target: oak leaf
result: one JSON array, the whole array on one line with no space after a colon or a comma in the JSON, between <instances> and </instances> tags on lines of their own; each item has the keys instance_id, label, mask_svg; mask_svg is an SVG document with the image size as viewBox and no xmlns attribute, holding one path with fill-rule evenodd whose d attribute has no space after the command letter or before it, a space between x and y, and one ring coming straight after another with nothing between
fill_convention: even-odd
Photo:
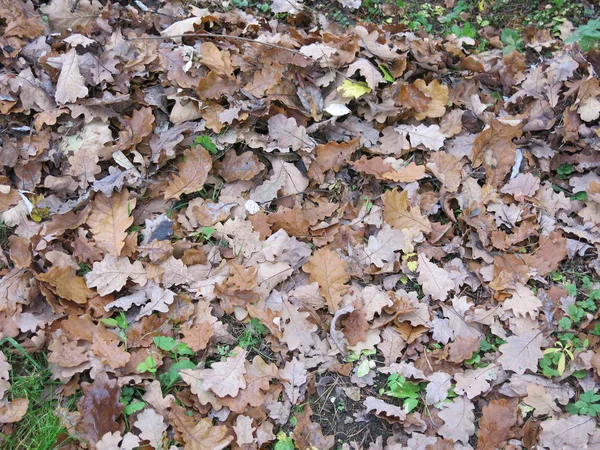
<instances>
[{"instance_id":1,"label":"oak leaf","mask_svg":"<svg viewBox=\"0 0 600 450\"><path fill-rule=\"evenodd\" d=\"M199 375L202 382L203 389L212 391L217 397L232 396L236 396L240 389L246 388L246 382L244 376L246 369L244 363L247 351L237 346L232 352L232 356L228 357L225 361L212 364L211 368L200 371Z\"/></svg>"},{"instance_id":2,"label":"oak leaf","mask_svg":"<svg viewBox=\"0 0 600 450\"><path fill-rule=\"evenodd\" d=\"M456 382L455 392L460 395L466 394L469 400L489 391L492 388L490 383L498 379L505 379L506 377L502 369L499 365L491 365L483 368L469 369L462 373L457 373L453 375Z\"/></svg>"},{"instance_id":3,"label":"oak leaf","mask_svg":"<svg viewBox=\"0 0 600 450\"><path fill-rule=\"evenodd\" d=\"M375 415L386 420L391 423L404 421L406 418L406 414L402 407L397 406L387 403L380 399L370 396L365 399L364 403L367 412L375 411Z\"/></svg>"},{"instance_id":4,"label":"oak leaf","mask_svg":"<svg viewBox=\"0 0 600 450\"><path fill-rule=\"evenodd\" d=\"M168 426L164 421L163 417L150 408L147 408L138 415L134 425L140 432L139 436L142 440L147 441L152 448L157 449L162 449L164 444L163 443L165 437L164 434L168 427Z\"/></svg>"},{"instance_id":5,"label":"oak leaf","mask_svg":"<svg viewBox=\"0 0 600 450\"><path fill-rule=\"evenodd\" d=\"M560 410L551 395L547 392L545 386L531 383L527 385L527 396L523 400L524 403L534 408L534 416L550 415L554 412L560 414Z\"/></svg>"},{"instance_id":6,"label":"oak leaf","mask_svg":"<svg viewBox=\"0 0 600 450\"><path fill-rule=\"evenodd\" d=\"M482 165L485 169L488 183L495 187L501 186L505 177L510 171L515 162L516 145L512 141L522 135L520 128L495 120L475 138L471 159L474 169Z\"/></svg>"},{"instance_id":7,"label":"oak leaf","mask_svg":"<svg viewBox=\"0 0 600 450\"><path fill-rule=\"evenodd\" d=\"M438 430L438 434L455 442L460 441L464 444L467 445L471 435L475 433L475 422L474 405L470 400L463 396L459 396L449 403L445 403L442 410L438 414L440 418L444 421L444 425Z\"/></svg>"},{"instance_id":8,"label":"oak leaf","mask_svg":"<svg viewBox=\"0 0 600 450\"><path fill-rule=\"evenodd\" d=\"M79 68L79 57L75 49L73 48L62 57L62 66L60 75L58 79L55 95L55 99L59 104L74 103L77 99L86 97L88 94L88 89L85 84L85 79L81 74Z\"/></svg>"},{"instance_id":9,"label":"oak leaf","mask_svg":"<svg viewBox=\"0 0 600 450\"><path fill-rule=\"evenodd\" d=\"M418 259L418 270L419 274L418 279L419 284L422 286L424 294L428 295L437 300L446 300L449 291L455 289L454 281L452 280L448 271L430 262L428 258L422 254L419 254Z\"/></svg>"},{"instance_id":10,"label":"oak leaf","mask_svg":"<svg viewBox=\"0 0 600 450\"><path fill-rule=\"evenodd\" d=\"M403 125L396 126L395 130L404 135L408 134L410 141L411 147L416 147L421 144L429 150L438 151L444 146L445 136L440 130L439 125L433 125L427 126L423 124L419 124L418 126L410 125Z\"/></svg>"},{"instance_id":11,"label":"oak leaf","mask_svg":"<svg viewBox=\"0 0 600 450\"><path fill-rule=\"evenodd\" d=\"M307 381L307 377L308 373L304 364L295 357L290 361L288 361L284 367L279 372L286 395L293 405L295 404L301 399L303 386Z\"/></svg>"},{"instance_id":12,"label":"oak leaf","mask_svg":"<svg viewBox=\"0 0 600 450\"><path fill-rule=\"evenodd\" d=\"M141 286L145 285L147 281L146 271L140 261L136 261L132 264L128 258L119 258L107 253L102 261L94 263L91 271L85 277L88 287L95 287L100 295L104 296L116 291L120 291L125 285L129 278Z\"/></svg>"},{"instance_id":13,"label":"oak leaf","mask_svg":"<svg viewBox=\"0 0 600 450\"><path fill-rule=\"evenodd\" d=\"M394 228L413 230L428 233L432 231L431 225L428 219L422 216L418 206L412 207L409 204L407 191L398 192L395 188L394 190L385 192L383 196L384 210L384 221Z\"/></svg>"},{"instance_id":14,"label":"oak leaf","mask_svg":"<svg viewBox=\"0 0 600 450\"><path fill-rule=\"evenodd\" d=\"M56 294L62 298L81 304L86 303L88 299L93 297L94 293L87 287L84 278L77 276L73 267L67 266L60 267L58 266L52 266L48 272L37 275L37 279L46 283L55 288Z\"/></svg>"},{"instance_id":15,"label":"oak leaf","mask_svg":"<svg viewBox=\"0 0 600 450\"><path fill-rule=\"evenodd\" d=\"M516 404L505 399L491 400L490 403L482 408L482 416L479 421L479 428L477 450L493 450L497 448L503 448L502 443L515 435L510 430L517 422L518 418Z\"/></svg>"},{"instance_id":16,"label":"oak leaf","mask_svg":"<svg viewBox=\"0 0 600 450\"><path fill-rule=\"evenodd\" d=\"M339 307L343 295L347 292L349 288L346 284L351 278L347 271L347 264L335 251L324 248L316 251L308 262L303 267L303 271L310 274L310 282L318 282L320 292L327 301L328 308L330 313L335 313Z\"/></svg>"},{"instance_id":17,"label":"oak leaf","mask_svg":"<svg viewBox=\"0 0 600 450\"><path fill-rule=\"evenodd\" d=\"M25 398L16 398L9 402L7 401L0 404L0 424L8 424L12 423L19 422L27 412L29 404L29 400Z\"/></svg>"},{"instance_id":18,"label":"oak leaf","mask_svg":"<svg viewBox=\"0 0 600 450\"><path fill-rule=\"evenodd\" d=\"M165 191L164 198L168 200L174 198L178 199L181 195L196 192L202 188L212 167L212 159L209 153L201 146L184 150L184 158L178 165L178 171L169 182Z\"/></svg>"},{"instance_id":19,"label":"oak leaf","mask_svg":"<svg viewBox=\"0 0 600 450\"><path fill-rule=\"evenodd\" d=\"M597 428L596 419L590 416L578 415L572 415L562 419L550 419L541 423L541 431L539 435L539 442L542 447L552 450L578 450L587 448L588 441Z\"/></svg>"},{"instance_id":20,"label":"oak leaf","mask_svg":"<svg viewBox=\"0 0 600 450\"><path fill-rule=\"evenodd\" d=\"M507 338L507 342L499 347L499 351L503 354L498 359L504 370L509 370L521 375L528 369L535 373L536 372L539 359L543 356L543 352L540 348L544 339L541 331L529 331L519 335L515 335Z\"/></svg>"},{"instance_id":21,"label":"oak leaf","mask_svg":"<svg viewBox=\"0 0 600 450\"><path fill-rule=\"evenodd\" d=\"M101 193L97 194L92 204L92 210L87 222L91 229L96 245L115 257L119 256L121 251L125 244L125 238L128 236L126 230L133 224L133 217L130 215L136 204L135 198L129 199L129 192L124 188L120 193L114 192L110 198Z\"/></svg>"},{"instance_id":22,"label":"oak leaf","mask_svg":"<svg viewBox=\"0 0 600 450\"><path fill-rule=\"evenodd\" d=\"M298 349L304 352L308 352L313 344L312 333L318 330L316 325L306 320L310 314L307 312L300 311L298 307L286 300L283 300L281 311L281 327L283 330L283 336L281 340L286 343L290 351Z\"/></svg>"},{"instance_id":23,"label":"oak leaf","mask_svg":"<svg viewBox=\"0 0 600 450\"><path fill-rule=\"evenodd\" d=\"M121 391L117 380L109 380L105 373L99 373L92 384L86 383L82 383L83 397L77 402L77 407L81 415L81 421L78 427L83 431L83 435L90 443L94 444L102 438L106 433L118 431L120 426L117 420L124 409L124 405L120 403L120 397Z\"/></svg>"},{"instance_id":24,"label":"oak leaf","mask_svg":"<svg viewBox=\"0 0 600 450\"><path fill-rule=\"evenodd\" d=\"M533 321L537 317L538 309L542 306L542 302L537 297L527 286L521 283L517 283L511 297L507 299L503 302L504 307L511 309L516 316L523 317L529 316Z\"/></svg>"},{"instance_id":25,"label":"oak leaf","mask_svg":"<svg viewBox=\"0 0 600 450\"><path fill-rule=\"evenodd\" d=\"M228 434L228 429L225 425L213 426L211 418L202 418L198 420L186 415L184 408L178 406L170 415L171 421L183 438L186 450L224 450L235 438Z\"/></svg>"},{"instance_id":26,"label":"oak leaf","mask_svg":"<svg viewBox=\"0 0 600 450\"><path fill-rule=\"evenodd\" d=\"M200 63L206 66L219 75L230 78L232 77L233 69L231 62L231 56L229 51L222 51L215 45L211 42L204 42L201 47L200 51L201 55Z\"/></svg>"}]
</instances>

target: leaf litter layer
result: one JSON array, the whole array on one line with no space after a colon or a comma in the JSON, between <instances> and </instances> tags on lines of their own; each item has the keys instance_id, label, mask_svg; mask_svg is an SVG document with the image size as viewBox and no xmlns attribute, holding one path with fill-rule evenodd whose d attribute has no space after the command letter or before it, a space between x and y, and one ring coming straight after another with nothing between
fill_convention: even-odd
<instances>
[{"instance_id":1,"label":"leaf litter layer","mask_svg":"<svg viewBox=\"0 0 600 450\"><path fill-rule=\"evenodd\" d=\"M56 406L53 440L39 445L104 449L288 449L513 448L580 449L600 446L598 381L600 198L600 118L599 52L570 43L568 23L557 37L532 28L512 47L489 35L493 49L479 52L475 38L416 34L397 26L360 25L349 31L276 2L287 15L268 21L240 11L220 12L168 3L151 11L115 3L52 1L45 5L3 1L0 160L1 264L0 441L8 448L24 448L23 431L44 398ZM23 357L52 382L44 392L29 397L23 389Z\"/></svg>"}]
</instances>

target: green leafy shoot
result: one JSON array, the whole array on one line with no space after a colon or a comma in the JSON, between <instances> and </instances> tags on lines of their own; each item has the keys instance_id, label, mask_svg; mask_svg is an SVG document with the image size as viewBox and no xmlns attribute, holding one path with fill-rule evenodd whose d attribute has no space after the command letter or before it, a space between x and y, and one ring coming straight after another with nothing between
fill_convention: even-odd
<instances>
[{"instance_id":1,"label":"green leafy shoot","mask_svg":"<svg viewBox=\"0 0 600 450\"><path fill-rule=\"evenodd\" d=\"M147 372L151 374L156 374L157 370L156 364L152 356L148 356L145 361L139 363L136 369L139 373L145 373Z\"/></svg>"},{"instance_id":2,"label":"green leafy shoot","mask_svg":"<svg viewBox=\"0 0 600 450\"><path fill-rule=\"evenodd\" d=\"M580 26L574 31L572 35L565 39L565 43L579 43L583 51L587 52L599 42L600 42L600 16L594 20L589 21L588 23Z\"/></svg>"},{"instance_id":3,"label":"green leafy shoot","mask_svg":"<svg viewBox=\"0 0 600 450\"><path fill-rule=\"evenodd\" d=\"M566 409L569 413L579 415L587 415L595 417L600 413L600 394L595 393L592 389L581 394L578 399L575 403L571 403L566 406Z\"/></svg>"},{"instance_id":4,"label":"green leafy shoot","mask_svg":"<svg viewBox=\"0 0 600 450\"><path fill-rule=\"evenodd\" d=\"M197 136L194 140L194 145L200 145L205 148L208 152L212 154L217 154L218 150L215 144L211 138L207 136Z\"/></svg>"},{"instance_id":5,"label":"green leafy shoot","mask_svg":"<svg viewBox=\"0 0 600 450\"><path fill-rule=\"evenodd\" d=\"M408 413L415 409L418 405L420 396L425 389L426 383L418 383L408 382L405 377L398 374L391 374L388 378L387 383L389 389L380 391L380 394L382 394L404 400L403 404L403 408L407 414Z\"/></svg>"},{"instance_id":6,"label":"green leafy shoot","mask_svg":"<svg viewBox=\"0 0 600 450\"><path fill-rule=\"evenodd\" d=\"M501 35L501 40L504 45L503 54L509 54L516 50L517 51L523 51L523 40L519 36L518 32L512 29L508 28L504 28Z\"/></svg>"}]
</instances>

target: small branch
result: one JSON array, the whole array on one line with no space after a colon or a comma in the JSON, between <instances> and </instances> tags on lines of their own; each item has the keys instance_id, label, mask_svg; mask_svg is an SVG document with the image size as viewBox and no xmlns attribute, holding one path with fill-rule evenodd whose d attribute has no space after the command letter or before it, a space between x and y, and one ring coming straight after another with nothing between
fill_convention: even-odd
<instances>
[{"instance_id":1,"label":"small branch","mask_svg":"<svg viewBox=\"0 0 600 450\"><path fill-rule=\"evenodd\" d=\"M126 36L125 40L155 40L190 37L219 38L242 41L245 42L262 45L287 51L294 54L304 57L304 58L312 60L311 58L296 50L279 45L271 43L258 41L254 39L237 36L221 35L210 33L190 33L188 34L184 34L168 36L152 36L128 38Z\"/></svg>"}]
</instances>

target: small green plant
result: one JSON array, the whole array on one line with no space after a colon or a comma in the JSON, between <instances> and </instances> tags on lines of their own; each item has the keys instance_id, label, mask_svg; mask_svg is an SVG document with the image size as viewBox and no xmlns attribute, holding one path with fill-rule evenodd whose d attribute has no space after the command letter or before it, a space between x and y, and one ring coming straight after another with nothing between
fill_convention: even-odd
<instances>
[{"instance_id":1,"label":"small green plant","mask_svg":"<svg viewBox=\"0 0 600 450\"><path fill-rule=\"evenodd\" d=\"M148 356L145 361L139 363L136 369L139 373L145 373L147 372L153 375L157 372L157 367L155 362L152 356Z\"/></svg>"},{"instance_id":2,"label":"small green plant","mask_svg":"<svg viewBox=\"0 0 600 450\"><path fill-rule=\"evenodd\" d=\"M564 41L567 43L579 43L583 51L588 51L595 46L600 40L600 17L594 20L590 20L587 24L581 25L574 31L575 32Z\"/></svg>"},{"instance_id":3,"label":"small green plant","mask_svg":"<svg viewBox=\"0 0 600 450\"><path fill-rule=\"evenodd\" d=\"M566 409L569 413L577 415L587 415L595 417L600 413L600 395L591 390L590 390L581 394L578 399L575 403L571 403L566 406Z\"/></svg>"},{"instance_id":4,"label":"small green plant","mask_svg":"<svg viewBox=\"0 0 600 450\"><path fill-rule=\"evenodd\" d=\"M547 377L561 376L565 371L568 362L573 360L575 356L573 352L587 348L589 344L588 340L581 341L581 339L577 338L571 333L565 333L558 336L554 345L543 352L543 356L539 362L539 366L543 374Z\"/></svg>"},{"instance_id":5,"label":"small green plant","mask_svg":"<svg viewBox=\"0 0 600 450\"><path fill-rule=\"evenodd\" d=\"M401 399L403 400L403 408L406 413L410 412L418 406L420 397L425 388L427 383L418 383L408 382L405 377L395 373L390 375L387 380L388 390L381 389L380 394L382 394Z\"/></svg>"},{"instance_id":6,"label":"small green plant","mask_svg":"<svg viewBox=\"0 0 600 450\"><path fill-rule=\"evenodd\" d=\"M215 144L212 139L208 136L202 135L204 136L197 136L194 140L194 145L200 145L205 148L208 152L212 154L217 154L218 150ZM247 1L243 0L246 4L247 7Z\"/></svg>"},{"instance_id":7,"label":"small green plant","mask_svg":"<svg viewBox=\"0 0 600 450\"><path fill-rule=\"evenodd\" d=\"M274 450L295 450L295 446L292 437L287 435L285 432L281 431L277 434L277 442L275 443Z\"/></svg>"},{"instance_id":8,"label":"small green plant","mask_svg":"<svg viewBox=\"0 0 600 450\"><path fill-rule=\"evenodd\" d=\"M172 357L175 357L187 355L193 356L197 353L190 349L186 343L182 342L177 342L174 338L167 336L159 336L152 339L154 343L159 349L166 351L170 353Z\"/></svg>"},{"instance_id":9,"label":"small green plant","mask_svg":"<svg viewBox=\"0 0 600 450\"><path fill-rule=\"evenodd\" d=\"M451 27L450 32L458 37L465 37L474 38L477 36L477 32L468 21L461 27L455 24Z\"/></svg>"},{"instance_id":10,"label":"small green plant","mask_svg":"<svg viewBox=\"0 0 600 450\"><path fill-rule=\"evenodd\" d=\"M376 352L377 351L373 350L364 349L357 353L351 350L345 358L346 363L347 362L355 362L359 360L361 356L361 355L368 356L366 357L376 354Z\"/></svg>"},{"instance_id":11,"label":"small green plant","mask_svg":"<svg viewBox=\"0 0 600 450\"><path fill-rule=\"evenodd\" d=\"M506 342L499 337L491 335L487 335L480 343L479 349L475 352L473 354L469 359L465 360L465 363L471 365L476 368L486 367L490 363L483 361L482 363L482 357L485 353L490 352L496 352L499 346Z\"/></svg>"},{"instance_id":12,"label":"small green plant","mask_svg":"<svg viewBox=\"0 0 600 450\"><path fill-rule=\"evenodd\" d=\"M501 40L504 45L503 52L505 54L509 54L516 50L520 52L523 51L523 41L520 37L517 31L509 28L504 28L501 35Z\"/></svg>"},{"instance_id":13,"label":"small green plant","mask_svg":"<svg viewBox=\"0 0 600 450\"><path fill-rule=\"evenodd\" d=\"M125 405L124 414L127 416L143 410L146 404L144 401L140 400L141 396L140 389L130 386L124 386L121 390L121 395L120 402Z\"/></svg>"},{"instance_id":14,"label":"small green plant","mask_svg":"<svg viewBox=\"0 0 600 450\"><path fill-rule=\"evenodd\" d=\"M129 327L127 319L124 313L120 312L116 317L112 318L105 318L100 320L103 324L109 327L114 327L118 328L119 332L119 338L123 341L126 351L127 349L127 338L126 331Z\"/></svg>"},{"instance_id":15,"label":"small green plant","mask_svg":"<svg viewBox=\"0 0 600 450\"><path fill-rule=\"evenodd\" d=\"M572 324L579 325L588 314L593 315L598 309L598 300L600 300L600 289L593 289L593 281L588 277L584 275L581 279L582 289L578 291L576 283L566 283L563 285L569 294L569 295L574 297L583 292L585 298L581 298L567 307L568 319L564 320L562 324L560 324L563 329L570 329Z\"/></svg>"},{"instance_id":16,"label":"small green plant","mask_svg":"<svg viewBox=\"0 0 600 450\"><path fill-rule=\"evenodd\" d=\"M84 276L92 270L90 266L86 263L81 263L79 264L79 268L77 271L77 275L80 276Z\"/></svg>"},{"instance_id":17,"label":"small green plant","mask_svg":"<svg viewBox=\"0 0 600 450\"><path fill-rule=\"evenodd\" d=\"M159 336L152 339L154 344L160 349L169 353L170 359L175 361L169 368L167 372L161 374L159 377L163 391L168 391L176 382L180 380L180 376L179 372L184 369L195 369L197 365L185 356L195 356L197 353L190 349L186 343L182 342L177 342L174 338L167 336Z\"/></svg>"},{"instance_id":18,"label":"small green plant","mask_svg":"<svg viewBox=\"0 0 600 450\"><path fill-rule=\"evenodd\" d=\"M246 327L244 331L240 337L238 342L238 346L245 349L256 347L262 342L263 337L267 334L268 330L267 327L262 324L259 319L255 318L251 318Z\"/></svg>"},{"instance_id":19,"label":"small green plant","mask_svg":"<svg viewBox=\"0 0 600 450\"><path fill-rule=\"evenodd\" d=\"M211 227L201 227L196 231L190 234L190 236L203 241L211 242L211 238L214 233L215 233L216 229Z\"/></svg>"},{"instance_id":20,"label":"small green plant","mask_svg":"<svg viewBox=\"0 0 600 450\"><path fill-rule=\"evenodd\" d=\"M562 164L556 169L557 175L558 173L558 178L564 180L569 179L569 177L574 171L574 166L571 164Z\"/></svg>"}]
</instances>

